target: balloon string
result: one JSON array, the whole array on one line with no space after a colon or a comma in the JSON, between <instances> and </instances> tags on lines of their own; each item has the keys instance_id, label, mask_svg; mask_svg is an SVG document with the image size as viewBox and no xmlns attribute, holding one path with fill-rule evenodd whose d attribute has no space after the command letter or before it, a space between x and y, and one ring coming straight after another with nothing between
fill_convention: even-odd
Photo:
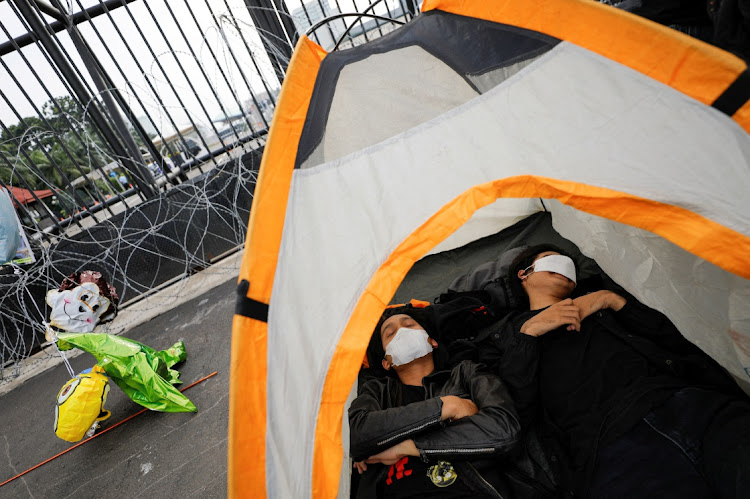
<instances>
[{"instance_id":1,"label":"balloon string","mask_svg":"<svg viewBox=\"0 0 750 499\"><path fill-rule=\"evenodd\" d=\"M71 377L71 379L75 377L75 373L69 361L66 357L64 353L59 348L57 344L57 342L54 343L55 348L61 357Z\"/></svg>"},{"instance_id":2,"label":"balloon string","mask_svg":"<svg viewBox=\"0 0 750 499\"><path fill-rule=\"evenodd\" d=\"M75 373L69 361L62 351L59 348L57 342L57 335L55 331L48 322L42 322L42 324L45 328L45 338L50 341L51 341L60 357L62 358L64 364L70 375L71 379L75 377Z\"/></svg>"},{"instance_id":3,"label":"balloon string","mask_svg":"<svg viewBox=\"0 0 750 499\"><path fill-rule=\"evenodd\" d=\"M40 463L13 477L1 483L0 486L1 487L26 474L32 471L78 447L98 437L124 423L149 410L150 409L143 409L138 412L120 421L112 426L107 428L100 432L95 434L89 438L80 442ZM202 378L179 390L181 393L192 387L218 374L218 370Z\"/></svg>"}]
</instances>

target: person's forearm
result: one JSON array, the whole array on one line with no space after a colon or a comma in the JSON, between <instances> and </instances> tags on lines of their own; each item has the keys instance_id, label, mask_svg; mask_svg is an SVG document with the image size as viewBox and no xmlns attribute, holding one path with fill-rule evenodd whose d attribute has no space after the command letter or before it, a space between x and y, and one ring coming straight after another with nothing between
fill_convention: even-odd
<instances>
[{"instance_id":1,"label":"person's forearm","mask_svg":"<svg viewBox=\"0 0 750 499\"><path fill-rule=\"evenodd\" d=\"M506 454L514 450L520 441L520 426L513 402L501 380L496 376L479 369L479 365L466 363L457 368L465 368L465 383L464 388L480 410L475 414L465 417L442 428L414 437L414 441L423 458L440 457L494 456Z\"/></svg>"},{"instance_id":2,"label":"person's forearm","mask_svg":"<svg viewBox=\"0 0 750 499\"><path fill-rule=\"evenodd\" d=\"M523 427L527 428L533 420L538 402L538 372L539 360L538 345L539 339L514 332L506 352L498 366L497 373L504 384L508 388Z\"/></svg>"},{"instance_id":3,"label":"person's forearm","mask_svg":"<svg viewBox=\"0 0 750 499\"><path fill-rule=\"evenodd\" d=\"M367 458L414 436L444 424L442 414L442 403L439 398L430 399L400 407L384 409L379 409L366 401L358 401L359 397L352 404L349 414L350 428L350 444L352 456L357 460Z\"/></svg>"},{"instance_id":4,"label":"person's forearm","mask_svg":"<svg viewBox=\"0 0 750 499\"><path fill-rule=\"evenodd\" d=\"M414 436L413 441L423 459L428 460L440 457L453 458L475 458L479 456L497 456L510 453L516 448L520 441L520 425L514 413L506 410L492 407L485 409L476 414L451 423L443 428L436 428L429 432Z\"/></svg>"},{"instance_id":5,"label":"person's forearm","mask_svg":"<svg viewBox=\"0 0 750 499\"><path fill-rule=\"evenodd\" d=\"M626 305L627 301L625 298L611 291L606 291L605 307L602 308L609 308L615 311L615 312L619 311Z\"/></svg>"}]
</instances>

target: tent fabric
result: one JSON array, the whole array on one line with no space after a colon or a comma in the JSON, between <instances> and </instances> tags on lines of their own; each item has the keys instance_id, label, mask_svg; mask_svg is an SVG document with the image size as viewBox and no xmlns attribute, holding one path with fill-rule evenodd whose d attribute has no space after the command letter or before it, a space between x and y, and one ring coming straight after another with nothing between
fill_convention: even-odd
<instances>
[{"instance_id":1,"label":"tent fabric","mask_svg":"<svg viewBox=\"0 0 750 499\"><path fill-rule=\"evenodd\" d=\"M395 303L407 303L413 296L418 296L431 303L443 293L455 279L468 273L480 265L496 260L505 251L519 247L547 243L556 245L570 255L575 255L577 273L582 279L602 272L600 267L592 260L580 254L580 249L553 229L551 213L547 211L539 211L498 232L454 249L428 255L416 262L399 286L391 301Z\"/></svg>"},{"instance_id":2,"label":"tent fabric","mask_svg":"<svg viewBox=\"0 0 750 499\"><path fill-rule=\"evenodd\" d=\"M307 166L333 160L366 146L372 145L431 118L468 100L507 79L537 57L554 47L560 41L542 34L509 26L452 15L427 13L416 23L412 23L354 51L350 50L331 54L322 62L321 72L327 76L316 81L315 98L309 110L298 153L297 165ZM415 80L420 81L429 78L429 84L410 89L404 86ZM347 88L348 92L334 92L334 88ZM326 129L326 122L334 125L333 129ZM358 134L355 139L347 131ZM471 31L472 37L462 36ZM464 84L453 80L464 79Z\"/></svg>"},{"instance_id":3,"label":"tent fabric","mask_svg":"<svg viewBox=\"0 0 750 499\"><path fill-rule=\"evenodd\" d=\"M546 34L594 51L614 61L619 62L656 80L669 85L705 104L712 104L748 67L739 57L690 37L627 12L617 11L605 5L585 0L522 3L506 2L473 2L469 0L425 0L422 6L423 13L435 9L512 25ZM746 130L750 131L750 106L746 105L733 116Z\"/></svg>"},{"instance_id":4,"label":"tent fabric","mask_svg":"<svg viewBox=\"0 0 750 499\"><path fill-rule=\"evenodd\" d=\"M275 113L272 124L274 132L269 135L264 156L262 161L250 215L248 235L239 278L249 283L243 296L264 304L269 304L292 171L283 165L293 165L295 150L286 144L296 143L301 133L320 61L324 54L323 49L304 37L299 41L289 65L284 89L277 102L277 109L284 109L282 113ZM230 385L230 414L228 463L229 494L261 497L266 494L265 481L258 478L266 475L265 439L266 433L267 323L236 314L233 321L232 353L230 363L233 381ZM264 167L269 164L282 166L278 168Z\"/></svg>"},{"instance_id":5,"label":"tent fabric","mask_svg":"<svg viewBox=\"0 0 750 499\"><path fill-rule=\"evenodd\" d=\"M750 140L746 104L730 117L711 106L746 68L739 59L665 28L593 2L566 0L516 3L426 0L424 9L431 12L371 44L329 56L303 36L292 58L269 136L254 199L240 278L240 301L268 305L268 317L234 316L229 441L229 492L234 497L345 497L349 471L346 409L373 326L415 263L427 255L456 249L499 232L536 213L548 210L553 228L643 302L666 313L687 336L741 379L750 360L735 338L750 338L750 220L744 215L750 211ZM461 34L472 33L513 37L519 58L507 53L481 75L501 71L483 84L451 61ZM417 73L410 68L433 68L437 86ZM417 36L431 25L443 29L439 36Z\"/></svg>"}]
</instances>

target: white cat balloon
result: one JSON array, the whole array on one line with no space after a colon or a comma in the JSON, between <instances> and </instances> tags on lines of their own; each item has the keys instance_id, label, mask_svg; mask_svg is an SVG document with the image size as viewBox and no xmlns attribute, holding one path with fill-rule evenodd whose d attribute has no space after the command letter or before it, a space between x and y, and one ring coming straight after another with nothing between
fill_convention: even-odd
<instances>
[{"instance_id":1,"label":"white cat balloon","mask_svg":"<svg viewBox=\"0 0 750 499\"><path fill-rule=\"evenodd\" d=\"M47 292L46 301L51 308L49 324L63 331L81 333L92 332L99 322L102 316L107 313L110 308L111 303L109 299L101 295L99 288L95 283L85 282L77 286L63 291L51 290Z\"/></svg>"}]
</instances>

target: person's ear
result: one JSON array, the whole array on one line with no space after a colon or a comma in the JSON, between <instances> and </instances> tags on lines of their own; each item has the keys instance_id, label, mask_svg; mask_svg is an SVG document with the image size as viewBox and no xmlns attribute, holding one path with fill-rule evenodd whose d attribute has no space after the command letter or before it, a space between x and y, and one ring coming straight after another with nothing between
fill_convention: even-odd
<instances>
[{"instance_id":1,"label":"person's ear","mask_svg":"<svg viewBox=\"0 0 750 499\"><path fill-rule=\"evenodd\" d=\"M517 274L518 278L522 280L522 281L527 277L525 274L525 269L520 269Z\"/></svg>"},{"instance_id":2,"label":"person's ear","mask_svg":"<svg viewBox=\"0 0 750 499\"><path fill-rule=\"evenodd\" d=\"M438 345L437 341L430 337L428 337L428 341L429 343L432 347L434 349L438 347Z\"/></svg>"},{"instance_id":3,"label":"person's ear","mask_svg":"<svg viewBox=\"0 0 750 499\"><path fill-rule=\"evenodd\" d=\"M390 356L386 356L386 357L382 359L382 367L387 371L390 369L393 364L392 363L391 358Z\"/></svg>"}]
</instances>

